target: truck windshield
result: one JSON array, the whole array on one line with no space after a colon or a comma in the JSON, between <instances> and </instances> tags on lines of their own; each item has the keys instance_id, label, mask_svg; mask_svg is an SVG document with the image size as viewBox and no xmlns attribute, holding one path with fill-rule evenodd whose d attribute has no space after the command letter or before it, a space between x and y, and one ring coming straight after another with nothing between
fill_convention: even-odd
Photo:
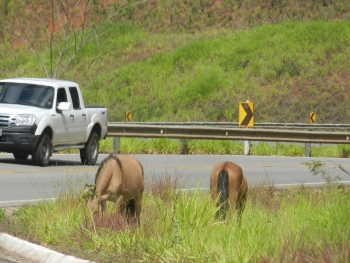
<instances>
[{"instance_id":1,"label":"truck windshield","mask_svg":"<svg viewBox=\"0 0 350 263\"><path fill-rule=\"evenodd\" d=\"M0 85L0 103L18 104L23 105L27 105L49 109L52 108L53 97L54 91L53 87L41 85L32 84L24 83L18 83L2 82Z\"/></svg>"}]
</instances>

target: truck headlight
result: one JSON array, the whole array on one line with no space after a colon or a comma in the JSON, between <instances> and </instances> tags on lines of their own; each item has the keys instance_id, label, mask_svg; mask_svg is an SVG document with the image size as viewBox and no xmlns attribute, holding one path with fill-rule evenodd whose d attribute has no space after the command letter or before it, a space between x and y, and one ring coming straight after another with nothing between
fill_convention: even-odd
<instances>
[{"instance_id":1,"label":"truck headlight","mask_svg":"<svg viewBox=\"0 0 350 263\"><path fill-rule=\"evenodd\" d=\"M18 114L20 115L16 115L16 118L15 125L33 125L35 123L36 119L35 115L29 114Z\"/></svg>"}]
</instances>

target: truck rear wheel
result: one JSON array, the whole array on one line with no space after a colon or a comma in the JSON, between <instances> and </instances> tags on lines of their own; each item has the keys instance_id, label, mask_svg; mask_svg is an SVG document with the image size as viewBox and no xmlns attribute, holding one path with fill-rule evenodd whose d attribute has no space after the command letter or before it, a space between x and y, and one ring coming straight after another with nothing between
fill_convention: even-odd
<instances>
[{"instance_id":1,"label":"truck rear wheel","mask_svg":"<svg viewBox=\"0 0 350 263\"><path fill-rule=\"evenodd\" d=\"M50 159L52 146L50 137L47 133L43 133L35 150L33 154L32 155L32 161L33 161L35 165L44 167L45 166L48 164Z\"/></svg>"},{"instance_id":2,"label":"truck rear wheel","mask_svg":"<svg viewBox=\"0 0 350 263\"><path fill-rule=\"evenodd\" d=\"M98 157L99 151L99 138L98 134L94 131L92 131L88 140L85 145L85 147L84 149L80 149L80 155L81 161L83 165L94 165L96 162Z\"/></svg>"}]
</instances>

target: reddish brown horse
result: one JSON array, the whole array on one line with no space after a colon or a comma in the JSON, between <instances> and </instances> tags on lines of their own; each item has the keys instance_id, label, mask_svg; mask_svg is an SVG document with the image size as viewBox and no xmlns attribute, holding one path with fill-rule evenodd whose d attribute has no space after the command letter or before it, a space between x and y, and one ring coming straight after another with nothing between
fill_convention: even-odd
<instances>
[{"instance_id":1,"label":"reddish brown horse","mask_svg":"<svg viewBox=\"0 0 350 263\"><path fill-rule=\"evenodd\" d=\"M217 218L225 219L229 207L231 210L238 209L238 219L240 220L242 214L245 206L246 196L247 198L248 185L246 179L243 174L242 168L239 166L229 161L225 161L217 164L213 167L210 178L210 187L211 193L213 200L218 200L217 205L221 207L216 214Z\"/></svg>"},{"instance_id":2,"label":"reddish brown horse","mask_svg":"<svg viewBox=\"0 0 350 263\"><path fill-rule=\"evenodd\" d=\"M133 222L140 224L141 202L144 189L144 172L143 167L139 160L130 155L121 155L111 154L102 162L95 176L95 185L93 191L93 195L88 200L88 205L97 216L99 213L99 204L101 206L102 215L105 211L106 207L106 200L116 202L118 212L122 215L128 218L132 218ZM86 194L89 190L86 186L84 191Z\"/></svg>"}]
</instances>

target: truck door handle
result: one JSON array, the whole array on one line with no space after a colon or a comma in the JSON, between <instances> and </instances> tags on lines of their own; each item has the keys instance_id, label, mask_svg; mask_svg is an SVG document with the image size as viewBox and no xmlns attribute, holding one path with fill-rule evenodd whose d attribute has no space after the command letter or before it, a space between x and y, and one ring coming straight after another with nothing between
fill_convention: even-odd
<instances>
[{"instance_id":1,"label":"truck door handle","mask_svg":"<svg viewBox=\"0 0 350 263\"><path fill-rule=\"evenodd\" d=\"M74 115L71 114L70 117L72 119L74 119Z\"/></svg>"},{"instance_id":2,"label":"truck door handle","mask_svg":"<svg viewBox=\"0 0 350 263\"><path fill-rule=\"evenodd\" d=\"M83 118L86 118L86 114L84 112L82 115Z\"/></svg>"}]
</instances>

